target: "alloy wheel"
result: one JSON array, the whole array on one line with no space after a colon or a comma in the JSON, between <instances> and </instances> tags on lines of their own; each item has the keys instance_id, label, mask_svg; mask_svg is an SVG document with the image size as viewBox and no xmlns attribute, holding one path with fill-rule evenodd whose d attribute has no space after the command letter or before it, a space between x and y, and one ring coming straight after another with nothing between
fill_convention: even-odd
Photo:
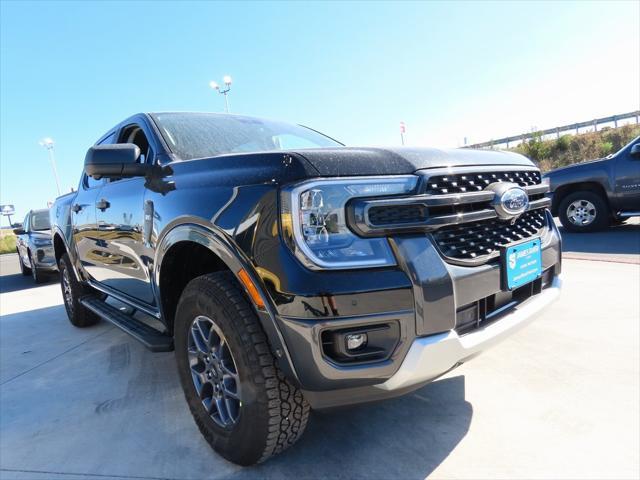
<instances>
[{"instance_id":1,"label":"alloy wheel","mask_svg":"<svg viewBox=\"0 0 640 480\"><path fill-rule=\"evenodd\" d=\"M227 429L232 428L239 419L242 402L239 375L228 342L218 325L211 319L205 316L198 316L193 321L189 330L187 350L191 376L197 393L204 407L212 419L220 426Z\"/></svg>"},{"instance_id":2,"label":"alloy wheel","mask_svg":"<svg viewBox=\"0 0 640 480\"><path fill-rule=\"evenodd\" d=\"M591 224L595 220L597 211L593 203L584 199L582 200L577 200L571 203L567 208L567 217L574 225L583 227Z\"/></svg>"},{"instance_id":3,"label":"alloy wheel","mask_svg":"<svg viewBox=\"0 0 640 480\"><path fill-rule=\"evenodd\" d=\"M69 273L67 268L62 268L62 285L64 300L66 305L70 312L73 312L73 297L70 276L69 278Z\"/></svg>"}]
</instances>

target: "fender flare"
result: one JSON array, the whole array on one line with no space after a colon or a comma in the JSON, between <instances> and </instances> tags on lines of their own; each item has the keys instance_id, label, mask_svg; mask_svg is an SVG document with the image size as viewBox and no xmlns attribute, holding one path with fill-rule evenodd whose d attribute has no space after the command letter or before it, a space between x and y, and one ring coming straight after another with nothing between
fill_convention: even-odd
<instances>
[{"instance_id":1,"label":"fender flare","mask_svg":"<svg viewBox=\"0 0 640 480\"><path fill-rule=\"evenodd\" d=\"M59 236L62 242L63 242L64 248L69 257L71 261L71 267L75 276L78 280L82 280L82 276L80 276L80 272L78 256L76 255L74 250L70 247L69 243L63 232L58 225L53 225L51 237L55 253L55 237Z\"/></svg>"},{"instance_id":2,"label":"fender flare","mask_svg":"<svg viewBox=\"0 0 640 480\"><path fill-rule=\"evenodd\" d=\"M231 242L224 231L217 227L192 217L183 217L175 220L165 227L164 232L159 236L156 244L153 271L152 284L155 296L158 300L158 306L163 317L160 286L160 276L163 260L167 252L178 243L186 241L197 243L205 247L221 259L242 285L238 276L239 270L244 270L249 276L259 293L265 305L264 309L258 308L249 300L255 311L266 334L273 353L281 369L290 380L299 386L299 380L281 331L278 326L276 318L276 310L260 278L248 258L238 249Z\"/></svg>"}]
</instances>

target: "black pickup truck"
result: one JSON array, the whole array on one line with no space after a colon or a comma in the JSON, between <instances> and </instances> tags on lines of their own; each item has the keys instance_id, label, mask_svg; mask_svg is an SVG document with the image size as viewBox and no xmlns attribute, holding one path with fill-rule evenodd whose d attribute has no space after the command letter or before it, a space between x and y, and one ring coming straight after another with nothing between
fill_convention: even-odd
<instances>
[{"instance_id":1,"label":"black pickup truck","mask_svg":"<svg viewBox=\"0 0 640 480\"><path fill-rule=\"evenodd\" d=\"M349 148L309 128L244 116L186 113L137 114L109 130L88 152L77 192L58 198L52 209L53 240L67 314L73 326L87 327L104 318L156 351L174 350L180 378L190 410L205 439L224 457L243 466L260 462L292 445L304 431L310 410L383 399L407 393L439 377L520 328L560 294L561 239L547 208L550 204L539 170L527 158L513 153L415 148Z\"/></svg>"},{"instance_id":2,"label":"black pickup truck","mask_svg":"<svg viewBox=\"0 0 640 480\"><path fill-rule=\"evenodd\" d=\"M614 154L602 159L587 161L553 170L545 174L544 179L550 184L550 191L548 195L552 200L551 210L554 216L558 216L563 226L568 230L574 232L590 232L600 230L612 224L619 223L630 217L640 216L640 136Z\"/></svg>"}]
</instances>

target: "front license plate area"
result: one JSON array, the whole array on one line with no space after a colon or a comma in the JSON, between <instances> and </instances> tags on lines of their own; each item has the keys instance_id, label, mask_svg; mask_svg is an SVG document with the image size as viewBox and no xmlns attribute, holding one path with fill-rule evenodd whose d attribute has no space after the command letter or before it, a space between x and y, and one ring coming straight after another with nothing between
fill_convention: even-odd
<instances>
[{"instance_id":1,"label":"front license plate area","mask_svg":"<svg viewBox=\"0 0 640 480\"><path fill-rule=\"evenodd\" d=\"M540 277L542 272L541 243L540 238L533 239L509 245L501 249L502 281L504 290L512 290L531 282Z\"/></svg>"}]
</instances>

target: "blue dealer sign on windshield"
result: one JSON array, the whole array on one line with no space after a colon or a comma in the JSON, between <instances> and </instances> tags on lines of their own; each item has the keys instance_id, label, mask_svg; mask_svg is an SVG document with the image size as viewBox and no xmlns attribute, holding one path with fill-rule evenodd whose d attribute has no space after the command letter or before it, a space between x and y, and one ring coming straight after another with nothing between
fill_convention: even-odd
<instances>
[{"instance_id":1,"label":"blue dealer sign on windshield","mask_svg":"<svg viewBox=\"0 0 640 480\"><path fill-rule=\"evenodd\" d=\"M510 246L505 249L502 257L503 263L503 267L506 277L506 283L509 290L515 289L536 279L542 274L541 247L541 243L539 237L532 240Z\"/></svg>"}]
</instances>

